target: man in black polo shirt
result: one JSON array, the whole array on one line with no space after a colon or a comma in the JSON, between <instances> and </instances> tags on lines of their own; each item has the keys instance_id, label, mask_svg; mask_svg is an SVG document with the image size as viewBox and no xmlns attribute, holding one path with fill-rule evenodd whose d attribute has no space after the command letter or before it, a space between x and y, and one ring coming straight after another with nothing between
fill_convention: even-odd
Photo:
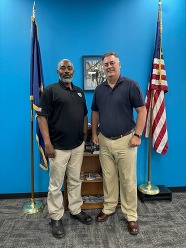
<instances>
[{"instance_id":1,"label":"man in black polo shirt","mask_svg":"<svg viewBox=\"0 0 186 248\"><path fill-rule=\"evenodd\" d=\"M102 169L103 177L104 207L97 217L96 220L100 222L106 221L110 215L114 213L118 203L118 197L120 192L121 209L128 223L128 230L130 234L136 235L139 231L137 220L137 196L136 173L136 166L137 148L141 142L141 135L145 124L146 114L146 110L144 100L140 88L136 82L120 75L120 62L117 54L113 52L107 52L102 58L104 72L107 80L96 87L92 104L92 140L95 144L100 146L100 151L99 155ZM133 118L133 109L135 109L137 113L136 124ZM99 123L100 134L97 137L97 127Z\"/></svg>"},{"instance_id":2,"label":"man in black polo shirt","mask_svg":"<svg viewBox=\"0 0 186 248\"><path fill-rule=\"evenodd\" d=\"M64 180L65 172L67 176L67 189L69 206L68 206L71 218L76 219L85 224L90 224L93 219L81 210L82 201L81 192L81 187L80 172L83 158L84 148L84 135L86 135L88 126L87 115L87 109L86 102L83 91L72 83L72 81L74 70L73 64L67 59L63 59L58 64L57 72L60 78L59 82L46 87L41 97L38 114L38 122L45 145L45 151L50 161L50 175L49 190L47 200L49 214L51 218L52 234L57 238L61 238L64 236L64 232L61 219L64 213L63 199L61 190Z\"/></svg>"}]
</instances>

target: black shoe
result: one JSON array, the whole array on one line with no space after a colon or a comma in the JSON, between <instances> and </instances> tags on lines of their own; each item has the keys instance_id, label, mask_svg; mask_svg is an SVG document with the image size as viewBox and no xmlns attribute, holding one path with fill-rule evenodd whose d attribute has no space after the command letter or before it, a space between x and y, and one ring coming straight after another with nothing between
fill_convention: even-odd
<instances>
[{"instance_id":1,"label":"black shoe","mask_svg":"<svg viewBox=\"0 0 186 248\"><path fill-rule=\"evenodd\" d=\"M78 214L76 215L72 215L70 212L70 217L73 219L75 219L79 221L84 224L88 224L87 225L91 224L92 220L92 218L88 215L82 211Z\"/></svg>"},{"instance_id":2,"label":"black shoe","mask_svg":"<svg viewBox=\"0 0 186 248\"><path fill-rule=\"evenodd\" d=\"M51 219L50 225L52 226L52 235L57 238L61 238L65 236L64 228L63 227L61 218L60 220L55 220Z\"/></svg>"}]
</instances>

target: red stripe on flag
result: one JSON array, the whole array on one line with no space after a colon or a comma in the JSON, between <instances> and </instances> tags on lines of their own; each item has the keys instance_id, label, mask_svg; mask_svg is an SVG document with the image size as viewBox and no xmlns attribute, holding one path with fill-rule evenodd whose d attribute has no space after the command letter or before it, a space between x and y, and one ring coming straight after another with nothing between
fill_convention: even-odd
<instances>
[{"instance_id":1,"label":"red stripe on flag","mask_svg":"<svg viewBox=\"0 0 186 248\"><path fill-rule=\"evenodd\" d=\"M152 79L155 80L159 81L160 79L160 75L154 74L152 74ZM161 75L161 80L166 80L166 75ZM160 81L159 83L161 83Z\"/></svg>"},{"instance_id":2,"label":"red stripe on flag","mask_svg":"<svg viewBox=\"0 0 186 248\"><path fill-rule=\"evenodd\" d=\"M153 65L153 69L159 69L159 64L155 63ZM163 64L161 64L161 69L164 70L165 70L165 65Z\"/></svg>"},{"instance_id":3,"label":"red stripe on flag","mask_svg":"<svg viewBox=\"0 0 186 248\"><path fill-rule=\"evenodd\" d=\"M168 144L167 142L164 144L165 143L161 144L164 137L166 133L167 128L166 127L166 121L165 121L163 126L162 127L161 131L159 132L158 137L157 137L155 142L154 145L154 149L156 150L161 149L161 154L165 155L168 149ZM162 147L161 148L159 147L160 145L160 143Z\"/></svg>"}]
</instances>

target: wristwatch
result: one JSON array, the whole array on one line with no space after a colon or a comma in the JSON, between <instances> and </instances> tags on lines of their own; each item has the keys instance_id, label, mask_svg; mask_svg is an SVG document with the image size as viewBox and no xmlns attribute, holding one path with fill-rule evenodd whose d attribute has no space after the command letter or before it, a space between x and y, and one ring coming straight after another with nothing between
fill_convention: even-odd
<instances>
[{"instance_id":1,"label":"wristwatch","mask_svg":"<svg viewBox=\"0 0 186 248\"><path fill-rule=\"evenodd\" d=\"M141 135L134 133L134 136L139 137L137 138L141 139L142 135Z\"/></svg>"}]
</instances>

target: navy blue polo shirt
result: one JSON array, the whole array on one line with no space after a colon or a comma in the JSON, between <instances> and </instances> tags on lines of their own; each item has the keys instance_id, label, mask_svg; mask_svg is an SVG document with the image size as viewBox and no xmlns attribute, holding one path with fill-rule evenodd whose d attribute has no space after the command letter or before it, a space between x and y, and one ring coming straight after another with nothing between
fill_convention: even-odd
<instances>
[{"instance_id":1,"label":"navy blue polo shirt","mask_svg":"<svg viewBox=\"0 0 186 248\"><path fill-rule=\"evenodd\" d=\"M44 89L44 91L41 96L39 107L42 109L36 113L40 116L46 117L48 123L50 139L55 149L61 149L66 150L75 148L82 144L84 138L83 131L84 121L84 117L88 113L85 99L83 90L76 86L72 84L72 91L61 82L59 82L54 84L50 85Z\"/></svg>"},{"instance_id":2,"label":"navy blue polo shirt","mask_svg":"<svg viewBox=\"0 0 186 248\"><path fill-rule=\"evenodd\" d=\"M121 135L129 131L135 127L135 123L133 115L133 109L139 107L144 106L144 99L141 91L137 83L131 79L124 77L120 76L116 84L113 89L108 85L107 81L104 82L96 87L91 107L92 111L99 112L99 118L100 132L106 137L112 137Z\"/></svg>"}]
</instances>

